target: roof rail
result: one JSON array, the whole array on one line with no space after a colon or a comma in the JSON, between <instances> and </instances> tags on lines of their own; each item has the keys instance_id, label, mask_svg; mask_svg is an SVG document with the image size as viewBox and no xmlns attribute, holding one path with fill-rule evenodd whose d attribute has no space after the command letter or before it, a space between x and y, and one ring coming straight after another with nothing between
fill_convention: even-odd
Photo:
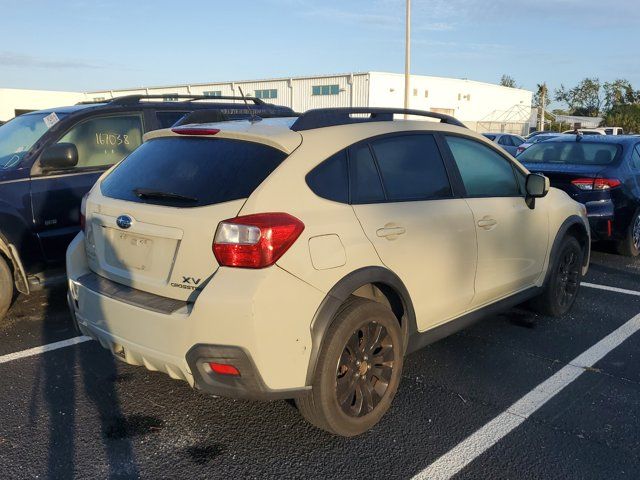
<instances>
[{"instance_id":1,"label":"roof rail","mask_svg":"<svg viewBox=\"0 0 640 480\"><path fill-rule=\"evenodd\" d=\"M145 99L169 99L169 101L173 101L173 99L183 99L187 101L212 100L234 100L241 101L245 100L250 101L257 105L262 105L266 104L262 100L255 97L229 96L208 96L204 95L160 94L146 95L137 94L133 95L128 95L105 100L102 102L107 102L112 105L127 105L136 104Z\"/></svg>"},{"instance_id":2,"label":"roof rail","mask_svg":"<svg viewBox=\"0 0 640 480\"><path fill-rule=\"evenodd\" d=\"M428 111L397 108L357 107L346 107L342 108L323 108L310 110L302 114L290 128L295 131L300 131L332 126L358 123L388 121L393 121L396 114L419 116L439 119L441 123L467 128L464 124L455 118L449 115ZM369 116L352 116L360 114L369 114Z\"/></svg>"}]
</instances>

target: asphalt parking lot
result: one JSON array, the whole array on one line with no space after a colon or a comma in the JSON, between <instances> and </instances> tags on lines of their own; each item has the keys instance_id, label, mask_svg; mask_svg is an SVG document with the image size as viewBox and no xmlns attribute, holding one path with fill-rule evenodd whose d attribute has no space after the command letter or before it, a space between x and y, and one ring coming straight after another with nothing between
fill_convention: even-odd
<instances>
[{"instance_id":1,"label":"asphalt parking lot","mask_svg":"<svg viewBox=\"0 0 640 480\"><path fill-rule=\"evenodd\" d=\"M426 478L640 478L640 334L634 333L640 315L640 262L594 250L591 269L573 312L562 320L540 317L521 307L488 319L410 356L406 361L402 384L389 414L370 432L351 440L334 437L307 425L289 402L256 403L204 396L165 375L122 364L94 342L88 341L45 352L32 349L75 337L66 308L63 291L58 289L19 299L0 330L0 478L329 478L411 478L417 475ZM585 351L593 362L583 364ZM624 334L616 338L620 326Z\"/></svg>"}]
</instances>

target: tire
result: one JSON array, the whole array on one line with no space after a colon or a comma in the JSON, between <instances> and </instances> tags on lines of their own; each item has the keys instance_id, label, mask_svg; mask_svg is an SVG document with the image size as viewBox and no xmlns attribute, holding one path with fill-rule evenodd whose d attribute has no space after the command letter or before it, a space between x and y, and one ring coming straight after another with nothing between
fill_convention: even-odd
<instances>
[{"instance_id":1,"label":"tire","mask_svg":"<svg viewBox=\"0 0 640 480\"><path fill-rule=\"evenodd\" d=\"M13 299L14 292L12 272L4 257L0 256L0 321L3 319L10 306Z\"/></svg>"},{"instance_id":2,"label":"tire","mask_svg":"<svg viewBox=\"0 0 640 480\"><path fill-rule=\"evenodd\" d=\"M567 236L563 240L551 267L551 271L542 293L531 302L531 306L539 313L554 317L561 317L570 311L578 295L581 281L583 258L584 253L577 239L572 236Z\"/></svg>"},{"instance_id":3,"label":"tire","mask_svg":"<svg viewBox=\"0 0 640 480\"><path fill-rule=\"evenodd\" d=\"M616 246L619 254L624 256L635 257L640 254L640 208L634 214L629 225L624 239L618 242Z\"/></svg>"},{"instance_id":4,"label":"tire","mask_svg":"<svg viewBox=\"0 0 640 480\"><path fill-rule=\"evenodd\" d=\"M364 433L377 424L390 407L400 382L404 356L402 331L397 319L389 308L373 301L353 296L339 310L327 332L320 352L311 392L296 400L296 405L304 418L317 427L339 436L351 437Z\"/></svg>"}]
</instances>

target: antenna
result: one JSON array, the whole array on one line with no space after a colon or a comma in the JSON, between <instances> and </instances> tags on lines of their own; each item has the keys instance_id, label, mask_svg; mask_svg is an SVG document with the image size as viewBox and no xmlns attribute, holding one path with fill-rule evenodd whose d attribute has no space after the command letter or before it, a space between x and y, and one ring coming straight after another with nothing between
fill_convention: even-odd
<instances>
[{"instance_id":1,"label":"antenna","mask_svg":"<svg viewBox=\"0 0 640 480\"><path fill-rule=\"evenodd\" d=\"M248 103L243 91L241 87L239 86L238 86L241 96L245 104L245 105L250 113L250 117L249 121L252 123L258 122L262 120L263 119L256 115L255 114L253 110Z\"/></svg>"}]
</instances>

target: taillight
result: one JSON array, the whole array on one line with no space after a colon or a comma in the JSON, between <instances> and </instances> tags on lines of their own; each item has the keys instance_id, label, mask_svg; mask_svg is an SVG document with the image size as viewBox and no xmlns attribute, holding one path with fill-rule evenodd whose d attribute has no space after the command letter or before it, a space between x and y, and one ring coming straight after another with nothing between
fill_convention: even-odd
<instances>
[{"instance_id":1,"label":"taillight","mask_svg":"<svg viewBox=\"0 0 640 480\"><path fill-rule=\"evenodd\" d=\"M516 155L518 155L525 151L525 147L517 147Z\"/></svg>"},{"instance_id":2,"label":"taillight","mask_svg":"<svg viewBox=\"0 0 640 480\"><path fill-rule=\"evenodd\" d=\"M171 129L171 131L177 134L184 135L214 135L220 132L220 129L210 128L185 127L176 127Z\"/></svg>"},{"instance_id":3,"label":"taillight","mask_svg":"<svg viewBox=\"0 0 640 480\"><path fill-rule=\"evenodd\" d=\"M80 227L83 232L87 231L86 230L86 201L89 194L88 193L83 196L83 197L81 201L80 210Z\"/></svg>"},{"instance_id":4,"label":"taillight","mask_svg":"<svg viewBox=\"0 0 640 480\"><path fill-rule=\"evenodd\" d=\"M571 181L571 183L577 187L582 190L588 191L597 190L599 191L606 190L620 186L621 182L617 179L613 178L580 178Z\"/></svg>"},{"instance_id":5,"label":"taillight","mask_svg":"<svg viewBox=\"0 0 640 480\"><path fill-rule=\"evenodd\" d=\"M213 250L215 257L221 266L258 269L272 265L292 246L304 229L304 224L298 219L286 213L264 213L237 217L226 220L219 224L214 237Z\"/></svg>"}]
</instances>

